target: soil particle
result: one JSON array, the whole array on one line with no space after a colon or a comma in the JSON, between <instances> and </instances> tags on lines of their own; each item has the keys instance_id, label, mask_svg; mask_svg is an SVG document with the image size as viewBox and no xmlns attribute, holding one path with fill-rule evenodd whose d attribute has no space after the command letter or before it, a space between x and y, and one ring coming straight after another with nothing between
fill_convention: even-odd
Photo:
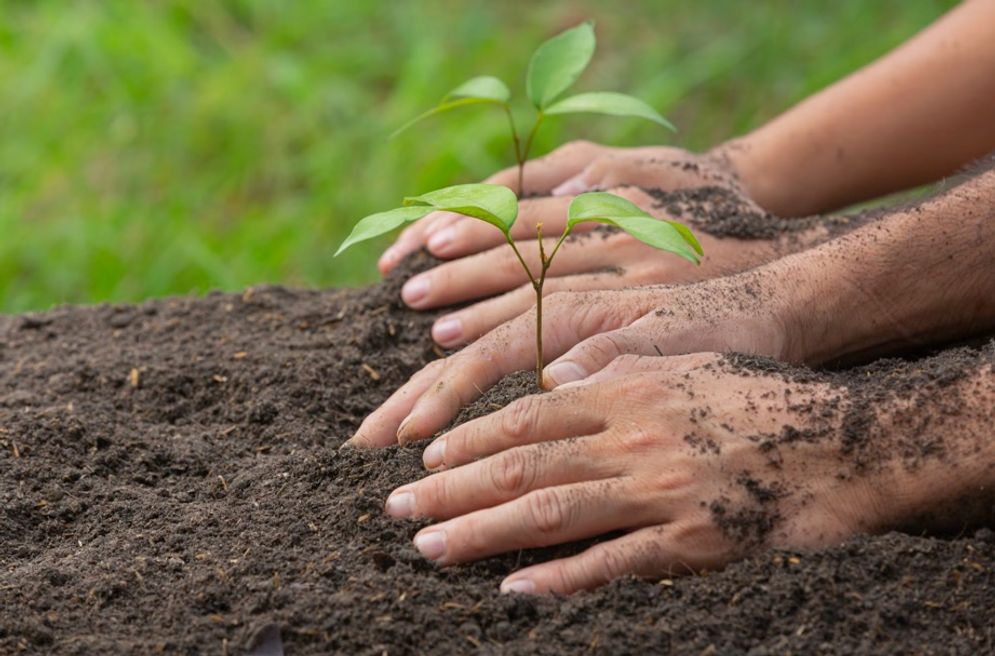
<instances>
[{"instance_id":1,"label":"soil particle","mask_svg":"<svg viewBox=\"0 0 995 656\"><path fill-rule=\"evenodd\" d=\"M337 449L366 415L435 354L427 332L433 315L407 311L397 297L404 277L431 264L421 255L382 284L359 290L301 291L259 286L243 293L157 300L134 306L65 307L30 317L0 318L0 653L101 654L132 653L246 653L276 634L289 654L559 653L980 653L995 645L995 542L989 529L947 539L899 534L856 538L832 548L801 552L763 552L716 573L658 581L626 579L567 599L499 595L500 578L516 568L585 546L515 553L466 566L439 569L422 559L409 542L422 523L391 520L381 510L391 490L424 475L419 446L369 451ZM530 372L504 385L476 407L483 412L529 391ZM364 363L381 375L377 381L362 367ZM948 379L933 372L928 384Z\"/></svg>"}]
</instances>

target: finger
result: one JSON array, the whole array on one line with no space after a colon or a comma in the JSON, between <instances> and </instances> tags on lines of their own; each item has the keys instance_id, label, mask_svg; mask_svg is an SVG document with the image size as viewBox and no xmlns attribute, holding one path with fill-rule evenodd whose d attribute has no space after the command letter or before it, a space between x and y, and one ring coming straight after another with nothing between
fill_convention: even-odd
<instances>
[{"instance_id":1,"label":"finger","mask_svg":"<svg viewBox=\"0 0 995 656\"><path fill-rule=\"evenodd\" d=\"M397 390L377 409L365 418L354 435L342 445L343 447L374 448L384 447L397 442L396 433L397 427L410 411L416 401L437 378L444 365L444 358L430 363L414 375L410 380Z\"/></svg>"},{"instance_id":2,"label":"finger","mask_svg":"<svg viewBox=\"0 0 995 656\"><path fill-rule=\"evenodd\" d=\"M535 292L531 284L527 283L510 292L475 304L456 312L439 318L432 327L432 335L436 342L445 347L451 347L469 343L503 323L510 320L531 308L535 303ZM566 276L547 278L543 289L544 297L557 292L618 289L633 285L632 278L621 271L607 271L603 273Z\"/></svg>"},{"instance_id":3,"label":"finger","mask_svg":"<svg viewBox=\"0 0 995 656\"><path fill-rule=\"evenodd\" d=\"M586 481L602 480L616 476L620 468L598 455L597 442L599 435L526 446L509 449L485 459L432 475L417 482L397 489L388 498L385 509L388 514L400 518L421 517L447 519L511 501L534 490Z\"/></svg>"},{"instance_id":4,"label":"finger","mask_svg":"<svg viewBox=\"0 0 995 656\"><path fill-rule=\"evenodd\" d=\"M601 187L602 179L614 161L614 157L601 155L592 161L574 176L564 181L553 189L551 193L554 197L575 196Z\"/></svg>"},{"instance_id":5,"label":"finger","mask_svg":"<svg viewBox=\"0 0 995 656\"><path fill-rule=\"evenodd\" d=\"M487 251L442 264L409 279L402 288L401 295L407 306L417 309L440 307L506 292L530 281L529 275L539 277L541 270L538 240L516 242L517 253L506 245L498 246ZM600 248L601 244L592 244L588 247L571 248L571 244L559 250L548 271L546 276L561 276L586 272L608 266L612 263L613 254L610 248ZM542 240L547 256L553 251L557 238ZM523 266L523 260L529 272Z\"/></svg>"},{"instance_id":6,"label":"finger","mask_svg":"<svg viewBox=\"0 0 995 656\"><path fill-rule=\"evenodd\" d=\"M525 183L525 190L518 195L525 197L531 194L545 194L564 180L577 174L593 158L599 153L610 150L601 145L585 141L575 141L563 145L545 156L531 160L525 163L523 179ZM514 166L503 170L488 178L487 182L505 185L518 193L518 167Z\"/></svg>"},{"instance_id":7,"label":"finger","mask_svg":"<svg viewBox=\"0 0 995 656\"><path fill-rule=\"evenodd\" d=\"M656 509L641 496L633 493L631 479L614 478L600 481L578 483L538 489L499 506L477 511L424 529L415 536L415 545L423 556L441 565L448 565L475 560L509 551L539 547L590 537L609 531L637 526L654 516Z\"/></svg>"},{"instance_id":8,"label":"finger","mask_svg":"<svg viewBox=\"0 0 995 656\"><path fill-rule=\"evenodd\" d=\"M427 248L432 254L442 258L460 257L506 243L502 232L490 224L476 219L463 218L429 233ZM570 199L549 197L520 200L519 215L511 230L512 239L534 239L536 235L536 225L542 222L544 234L554 236L560 234L564 228ZM583 224L577 228L588 228Z\"/></svg>"},{"instance_id":9,"label":"finger","mask_svg":"<svg viewBox=\"0 0 995 656\"><path fill-rule=\"evenodd\" d=\"M704 567L713 566L722 560L713 550L689 551L678 545L678 531L673 524L643 528L616 539L599 543L574 556L555 560L523 569L508 576L501 584L501 591L536 594L558 594L565 595L594 588L626 575L661 578L690 573Z\"/></svg>"},{"instance_id":10,"label":"finger","mask_svg":"<svg viewBox=\"0 0 995 656\"><path fill-rule=\"evenodd\" d=\"M704 352L684 355L670 356L625 354L617 357L602 369L583 379L557 386L556 390L567 390L638 373L666 373L675 374L688 372L711 365L717 364L721 359L721 354Z\"/></svg>"},{"instance_id":11,"label":"finger","mask_svg":"<svg viewBox=\"0 0 995 656\"><path fill-rule=\"evenodd\" d=\"M450 212L434 212L415 222L404 229L398 236L393 245L384 251L378 261L378 267L382 274L386 274L400 263L407 255L420 249L424 246L434 232L447 226L459 220L463 216Z\"/></svg>"},{"instance_id":12,"label":"finger","mask_svg":"<svg viewBox=\"0 0 995 656\"><path fill-rule=\"evenodd\" d=\"M545 387L551 389L563 384L582 380L605 367L614 360L623 354L654 355L667 354L665 349L670 345L665 341L661 347L643 331L630 326L597 334L581 342L547 366L543 372L543 382Z\"/></svg>"},{"instance_id":13,"label":"finger","mask_svg":"<svg viewBox=\"0 0 995 656\"><path fill-rule=\"evenodd\" d=\"M507 374L530 369L536 363L534 310L500 326L447 360L436 381L427 388L398 429L398 439L401 444L426 438L445 427L462 407L476 398ZM550 357L556 357L578 342L596 333L626 325L646 313L655 301L655 297L640 290L619 290L608 292L552 293L545 302L543 339L545 352Z\"/></svg>"},{"instance_id":14,"label":"finger","mask_svg":"<svg viewBox=\"0 0 995 656\"><path fill-rule=\"evenodd\" d=\"M460 425L431 443L423 453L423 462L427 468L434 469L443 465L452 468L513 447L593 434L604 430L610 405L608 399L594 395L585 390L572 392L532 395L518 399L494 413Z\"/></svg>"},{"instance_id":15,"label":"finger","mask_svg":"<svg viewBox=\"0 0 995 656\"><path fill-rule=\"evenodd\" d=\"M617 150L599 156L575 176L569 178L552 190L552 196L571 196L590 191L625 185L655 188L667 191L701 186L705 183L698 163L684 152L671 157L659 157L636 150Z\"/></svg>"}]
</instances>

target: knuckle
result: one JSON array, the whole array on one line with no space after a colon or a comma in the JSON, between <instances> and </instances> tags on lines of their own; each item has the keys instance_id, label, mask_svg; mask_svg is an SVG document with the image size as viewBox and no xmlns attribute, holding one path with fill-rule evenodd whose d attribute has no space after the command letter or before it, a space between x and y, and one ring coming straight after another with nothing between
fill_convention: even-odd
<instances>
[{"instance_id":1,"label":"knuckle","mask_svg":"<svg viewBox=\"0 0 995 656\"><path fill-rule=\"evenodd\" d=\"M555 489L545 488L530 493L526 498L526 510L529 522L534 529L540 533L547 534L560 532L570 524L570 516L564 496Z\"/></svg>"},{"instance_id":2,"label":"knuckle","mask_svg":"<svg viewBox=\"0 0 995 656\"><path fill-rule=\"evenodd\" d=\"M625 353L614 358L610 363L608 367L609 371L616 373L641 370L652 364L649 356L627 353Z\"/></svg>"},{"instance_id":3,"label":"knuckle","mask_svg":"<svg viewBox=\"0 0 995 656\"><path fill-rule=\"evenodd\" d=\"M629 573L630 565L628 558L624 555L618 546L606 546L601 548L595 557L596 559L594 566L601 570L602 578L602 582L607 582L625 575Z\"/></svg>"},{"instance_id":4,"label":"knuckle","mask_svg":"<svg viewBox=\"0 0 995 656\"><path fill-rule=\"evenodd\" d=\"M498 491L510 495L518 494L529 486L532 478L533 467L525 454L518 450L513 449L505 452L493 458L489 467L489 472L492 485Z\"/></svg>"},{"instance_id":5,"label":"knuckle","mask_svg":"<svg viewBox=\"0 0 995 656\"><path fill-rule=\"evenodd\" d=\"M625 432L620 441L620 446L625 453L634 454L642 454L655 448L659 442L658 434L654 431L640 424L633 424Z\"/></svg>"},{"instance_id":6,"label":"knuckle","mask_svg":"<svg viewBox=\"0 0 995 656\"><path fill-rule=\"evenodd\" d=\"M451 499L450 494L451 489L448 476L442 475L437 475L427 479L419 485L415 486L415 493L418 500L417 510L418 516L434 516L438 508L445 508Z\"/></svg>"},{"instance_id":7,"label":"knuckle","mask_svg":"<svg viewBox=\"0 0 995 656\"><path fill-rule=\"evenodd\" d=\"M518 440L529 436L535 428L538 412L538 402L536 397L528 396L519 399L510 404L502 413L501 422L501 430L508 436Z\"/></svg>"},{"instance_id":8,"label":"knuckle","mask_svg":"<svg viewBox=\"0 0 995 656\"><path fill-rule=\"evenodd\" d=\"M587 352L601 361L612 361L625 354L628 347L628 341L622 334L615 332L609 333L602 333L592 337L587 340Z\"/></svg>"},{"instance_id":9,"label":"knuckle","mask_svg":"<svg viewBox=\"0 0 995 656\"><path fill-rule=\"evenodd\" d=\"M554 152L570 155L576 154L596 148L598 145L588 140L579 139L568 142L557 149Z\"/></svg>"}]
</instances>

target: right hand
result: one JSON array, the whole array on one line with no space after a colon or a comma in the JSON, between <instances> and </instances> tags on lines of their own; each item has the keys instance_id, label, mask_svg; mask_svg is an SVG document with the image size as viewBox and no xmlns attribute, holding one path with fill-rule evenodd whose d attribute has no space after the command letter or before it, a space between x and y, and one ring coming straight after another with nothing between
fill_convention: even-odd
<instances>
[{"instance_id":1,"label":"right hand","mask_svg":"<svg viewBox=\"0 0 995 656\"><path fill-rule=\"evenodd\" d=\"M585 141L574 141L566 144L543 157L527 162L525 166L526 194L550 195L557 197L547 202L548 212L526 212L511 230L513 239L533 239L536 234L536 223L541 222L547 235L559 234L564 226L569 198L583 192L632 185L669 191L704 186L721 186L741 191L735 173L721 154L721 148L706 154L696 154L679 148L661 147L613 148ZM402 231L395 243L384 252L377 264L383 274L390 271L407 255L424 247L437 257L449 259L478 253L503 243L503 236L493 226L450 212L438 212L429 215ZM517 188L517 167L510 167L488 178L486 182Z\"/></svg>"},{"instance_id":2,"label":"right hand","mask_svg":"<svg viewBox=\"0 0 995 656\"><path fill-rule=\"evenodd\" d=\"M549 389L594 374L622 354L672 355L705 351L754 353L781 359L792 359L789 347L796 342L789 333L790 317L779 274L769 275L753 272L681 286L663 286L595 292L562 292L550 295L544 302L544 350L548 358L560 358L545 367L542 384ZM353 446L378 447L426 439L449 424L460 409L510 373L529 369L535 362L535 309L493 330L458 353L428 364L366 419L348 443Z\"/></svg>"}]
</instances>

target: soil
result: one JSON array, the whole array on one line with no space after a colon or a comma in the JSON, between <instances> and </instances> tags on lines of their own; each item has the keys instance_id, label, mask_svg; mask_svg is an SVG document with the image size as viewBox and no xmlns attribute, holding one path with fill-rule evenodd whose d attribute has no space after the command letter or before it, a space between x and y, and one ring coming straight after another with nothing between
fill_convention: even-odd
<instances>
[{"instance_id":1,"label":"soil","mask_svg":"<svg viewBox=\"0 0 995 656\"><path fill-rule=\"evenodd\" d=\"M672 191L664 191L657 188L640 188L654 200L652 207L665 212L668 216L687 222L692 228L707 232L713 236L752 240L781 238L790 238L818 227L826 231L826 237L833 237L861 226L879 214L876 210L849 214L788 218L778 217L747 201L742 195L722 186L708 186Z\"/></svg>"},{"instance_id":2,"label":"soil","mask_svg":"<svg viewBox=\"0 0 995 656\"><path fill-rule=\"evenodd\" d=\"M157 300L134 306L63 307L44 313L0 319L0 653L92 654L101 653L265 654L560 653L982 653L995 649L995 534L988 527L955 536L890 535L857 537L832 548L802 552L768 551L712 573L660 581L626 580L565 599L498 594L500 579L517 567L549 557L549 551L516 553L466 566L441 570L421 559L409 541L421 524L389 519L381 509L393 488L423 475L419 445L371 451L337 449L366 415L423 364L439 355L427 335L432 315L405 310L397 298L402 279L430 262L420 255L382 284L359 290L301 291L262 286L243 293ZM463 419L494 409L529 390L530 374L522 374L489 393Z\"/></svg>"}]
</instances>

